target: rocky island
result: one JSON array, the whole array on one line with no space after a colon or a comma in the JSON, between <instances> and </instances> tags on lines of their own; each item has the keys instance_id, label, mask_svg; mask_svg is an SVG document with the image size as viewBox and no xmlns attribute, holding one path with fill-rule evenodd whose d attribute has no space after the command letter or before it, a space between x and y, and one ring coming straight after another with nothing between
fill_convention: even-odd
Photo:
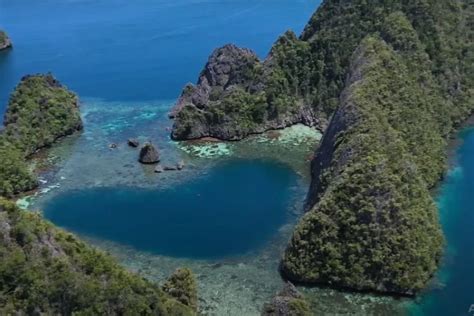
<instances>
[{"instance_id":1,"label":"rocky island","mask_svg":"<svg viewBox=\"0 0 474 316\"><path fill-rule=\"evenodd\" d=\"M312 181L306 203L306 213L296 227L281 263L282 274L288 279L309 284L322 284L339 288L407 295L414 295L426 286L436 270L442 254L443 238L436 207L429 191L439 180L446 168L446 141L450 134L473 110L474 66L472 41L473 29L468 21L473 15L473 8L466 0L364 1L360 0L346 1L326 0L321 5L298 38L292 31L282 35L273 46L268 57L261 62L252 51L228 45L214 51L196 83L185 87L171 115L174 120L172 138L178 140L192 139L210 136L227 140L239 140L251 134L299 123L316 127L325 133L311 165Z\"/></svg>"},{"instance_id":2,"label":"rocky island","mask_svg":"<svg viewBox=\"0 0 474 316\"><path fill-rule=\"evenodd\" d=\"M6 33L4 31L0 30L0 51L8 48L12 47L12 43L10 39Z\"/></svg>"}]
</instances>

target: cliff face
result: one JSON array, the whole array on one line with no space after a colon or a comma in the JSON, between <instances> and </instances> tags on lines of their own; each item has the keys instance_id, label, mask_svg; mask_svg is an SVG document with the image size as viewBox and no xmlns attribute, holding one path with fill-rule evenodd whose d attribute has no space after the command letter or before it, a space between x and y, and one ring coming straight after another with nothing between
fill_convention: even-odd
<instances>
[{"instance_id":1,"label":"cliff face","mask_svg":"<svg viewBox=\"0 0 474 316\"><path fill-rule=\"evenodd\" d=\"M69 315L73 314L94 315L196 315L195 305L190 307L178 301L155 285L137 276L126 271L105 254L87 246L72 235L56 228L44 220L36 213L19 210L14 204L0 198L0 314L5 315L15 314L36 315ZM187 274L187 278L195 282L192 275Z\"/></svg>"},{"instance_id":2,"label":"cliff face","mask_svg":"<svg viewBox=\"0 0 474 316\"><path fill-rule=\"evenodd\" d=\"M12 43L10 39L4 31L0 30L0 51L8 48L12 47Z\"/></svg>"},{"instance_id":3,"label":"cliff face","mask_svg":"<svg viewBox=\"0 0 474 316\"><path fill-rule=\"evenodd\" d=\"M270 129L276 129L286 127L301 121L311 126L315 124L314 116L309 108L305 108L303 104L299 104L291 111L280 113L276 108L269 111L267 104L267 96L264 85L264 78L268 76L269 65L260 62L254 52L231 45L227 45L214 51L199 78L197 85L188 84L183 91L175 107L170 115L175 120L172 132L172 139L194 139L209 136L229 140L238 140L254 133L261 133Z\"/></svg>"}]
</instances>

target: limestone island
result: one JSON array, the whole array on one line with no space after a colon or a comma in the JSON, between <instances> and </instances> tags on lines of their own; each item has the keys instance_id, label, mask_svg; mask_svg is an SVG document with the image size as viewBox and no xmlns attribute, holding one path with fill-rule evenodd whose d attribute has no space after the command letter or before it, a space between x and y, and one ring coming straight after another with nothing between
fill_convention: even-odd
<instances>
[{"instance_id":1,"label":"limestone island","mask_svg":"<svg viewBox=\"0 0 474 316\"><path fill-rule=\"evenodd\" d=\"M0 30L0 51L8 48L12 47L12 43L10 39L6 33L4 31Z\"/></svg>"},{"instance_id":2,"label":"limestone island","mask_svg":"<svg viewBox=\"0 0 474 316\"><path fill-rule=\"evenodd\" d=\"M240 140L252 134L300 123L320 129L324 134L311 165L312 182L306 201L306 212L296 226L281 262L281 273L285 278L297 283L321 285L344 289L413 296L425 288L436 271L442 254L444 240L437 209L430 191L446 170L446 143L452 132L473 111L474 59L472 35L472 25L467 22L474 12L467 0L362 1L325 0L318 8L299 37L289 30L276 41L266 59L261 60L250 50L227 45L214 51L201 73L196 85L187 84L170 116L174 121L171 137L176 140L184 140L213 137L225 140Z\"/></svg>"}]
</instances>

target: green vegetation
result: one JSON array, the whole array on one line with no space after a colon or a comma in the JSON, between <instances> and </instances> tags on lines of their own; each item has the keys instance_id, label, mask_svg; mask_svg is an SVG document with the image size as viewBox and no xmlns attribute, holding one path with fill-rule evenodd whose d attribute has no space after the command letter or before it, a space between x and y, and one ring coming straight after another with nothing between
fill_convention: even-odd
<instances>
[{"instance_id":1,"label":"green vegetation","mask_svg":"<svg viewBox=\"0 0 474 316\"><path fill-rule=\"evenodd\" d=\"M424 288L435 271L442 252L443 239L437 216L437 210L429 192L426 180L434 181L442 170L444 144L433 118L431 109L437 107L437 103L427 104L423 102L423 83L417 83L409 74L410 70L403 62L403 58L378 37L367 37L355 54L351 71L352 75L338 111L329 128L336 128L323 147L334 146L335 150L330 157L330 164L322 171L319 188L322 192L316 205L303 218L297 226L283 261L283 271L291 278L300 281L320 283L363 290L374 290L398 293L413 294ZM410 120L416 104L416 123Z\"/></svg>"},{"instance_id":2,"label":"green vegetation","mask_svg":"<svg viewBox=\"0 0 474 316\"><path fill-rule=\"evenodd\" d=\"M11 95L7 110L5 114L4 121L5 128L2 134L8 141L23 152L25 156L30 155L39 149L50 145L59 138L70 134L82 128L77 96L61 85L51 74L43 75L28 76L24 77Z\"/></svg>"},{"instance_id":3,"label":"green vegetation","mask_svg":"<svg viewBox=\"0 0 474 316\"><path fill-rule=\"evenodd\" d=\"M197 304L198 300L197 293L197 286L196 281L192 273L189 269L185 269L177 269L165 283L162 287L163 291L167 293L183 304L197 310Z\"/></svg>"},{"instance_id":4,"label":"green vegetation","mask_svg":"<svg viewBox=\"0 0 474 316\"><path fill-rule=\"evenodd\" d=\"M10 197L22 192L34 189L37 184L35 177L27 166L26 158L41 148L49 146L59 138L71 134L76 131L82 129L82 123L79 112L77 96L65 88L51 75L44 75L28 76L24 77L11 96L4 120L4 128L0 135L0 159L3 163L0 167L0 196Z\"/></svg>"},{"instance_id":5,"label":"green vegetation","mask_svg":"<svg viewBox=\"0 0 474 316\"><path fill-rule=\"evenodd\" d=\"M26 162L21 154L17 149L10 145L5 143L0 143L0 196L10 197L22 192L32 190L38 185L35 177L30 171Z\"/></svg>"},{"instance_id":6,"label":"green vegetation","mask_svg":"<svg viewBox=\"0 0 474 316\"><path fill-rule=\"evenodd\" d=\"M124 270L108 256L99 251L87 246L72 235L54 227L43 219L38 213L22 211L11 202L0 199L0 314L5 315L12 314L85 315L196 315L195 306L189 307L172 298L158 287L139 277ZM195 296L195 291L190 296Z\"/></svg>"}]
</instances>

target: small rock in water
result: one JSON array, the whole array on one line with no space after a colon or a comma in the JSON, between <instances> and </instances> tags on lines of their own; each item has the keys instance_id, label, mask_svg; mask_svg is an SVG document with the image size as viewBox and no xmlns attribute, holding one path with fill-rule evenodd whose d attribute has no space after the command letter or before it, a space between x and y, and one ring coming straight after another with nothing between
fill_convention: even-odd
<instances>
[{"instance_id":1,"label":"small rock in water","mask_svg":"<svg viewBox=\"0 0 474 316\"><path fill-rule=\"evenodd\" d=\"M173 171L177 170L177 167L173 166L165 166L164 169L166 171Z\"/></svg>"},{"instance_id":2,"label":"small rock in water","mask_svg":"<svg viewBox=\"0 0 474 316\"><path fill-rule=\"evenodd\" d=\"M182 159L179 163L178 161L177 168L177 170L182 170L184 167L184 162Z\"/></svg>"},{"instance_id":3,"label":"small rock in water","mask_svg":"<svg viewBox=\"0 0 474 316\"><path fill-rule=\"evenodd\" d=\"M115 143L111 143L109 146L110 149L114 149L117 148L117 144Z\"/></svg>"},{"instance_id":4,"label":"small rock in water","mask_svg":"<svg viewBox=\"0 0 474 316\"><path fill-rule=\"evenodd\" d=\"M162 166L160 165L156 166L156 167L154 171L156 173L162 173L164 170Z\"/></svg>"},{"instance_id":5,"label":"small rock in water","mask_svg":"<svg viewBox=\"0 0 474 316\"><path fill-rule=\"evenodd\" d=\"M129 138L127 142L130 147L134 147L135 148L139 146L139 141L136 139L131 138L130 140Z\"/></svg>"},{"instance_id":6,"label":"small rock in water","mask_svg":"<svg viewBox=\"0 0 474 316\"><path fill-rule=\"evenodd\" d=\"M159 154L158 150L150 143L146 143L141 149L139 155L139 162L143 163L144 164L152 164L157 163L160 161Z\"/></svg>"}]
</instances>

